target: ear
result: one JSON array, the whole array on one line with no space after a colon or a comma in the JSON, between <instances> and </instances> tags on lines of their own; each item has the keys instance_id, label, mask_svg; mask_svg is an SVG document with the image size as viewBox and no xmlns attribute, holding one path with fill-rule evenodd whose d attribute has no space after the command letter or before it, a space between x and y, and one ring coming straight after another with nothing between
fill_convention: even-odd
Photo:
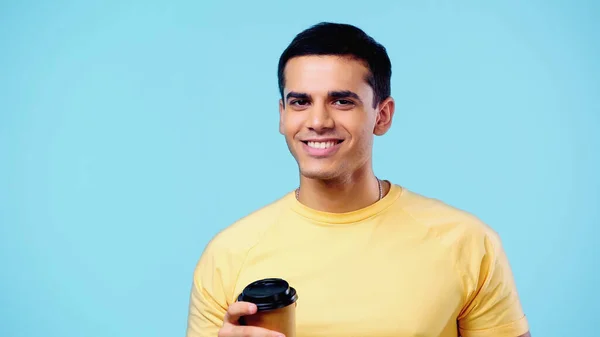
<instances>
[{"instance_id":1,"label":"ear","mask_svg":"<svg viewBox=\"0 0 600 337\"><path fill-rule=\"evenodd\" d=\"M284 128L283 119L283 115L285 111L284 103L282 99L280 99L279 102L279 130L280 134L284 135Z\"/></svg>"},{"instance_id":2,"label":"ear","mask_svg":"<svg viewBox=\"0 0 600 337\"><path fill-rule=\"evenodd\" d=\"M394 114L395 108L395 103L392 97L388 97L388 98L381 102L378 106L376 122L373 133L378 136L384 135L390 128L392 124L392 119Z\"/></svg>"}]
</instances>

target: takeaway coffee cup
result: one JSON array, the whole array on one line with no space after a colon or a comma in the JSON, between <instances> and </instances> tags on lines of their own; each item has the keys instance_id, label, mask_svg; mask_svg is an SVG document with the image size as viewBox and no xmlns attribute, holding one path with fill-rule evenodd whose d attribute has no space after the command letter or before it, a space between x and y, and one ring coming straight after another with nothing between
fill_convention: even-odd
<instances>
[{"instance_id":1,"label":"takeaway coffee cup","mask_svg":"<svg viewBox=\"0 0 600 337\"><path fill-rule=\"evenodd\" d=\"M282 333L287 337L295 337L296 333L295 313L297 296L296 291L293 287L290 287L287 281L277 278L269 278L256 281L246 286L242 292L238 297L238 301L250 302L256 304L258 309L256 313L252 315L242 317L240 323L245 325L262 327L271 330Z\"/></svg>"}]
</instances>

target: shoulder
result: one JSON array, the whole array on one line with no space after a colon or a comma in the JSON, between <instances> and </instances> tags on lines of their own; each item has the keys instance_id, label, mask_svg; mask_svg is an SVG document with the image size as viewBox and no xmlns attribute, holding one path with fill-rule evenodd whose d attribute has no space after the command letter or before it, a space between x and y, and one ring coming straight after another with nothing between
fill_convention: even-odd
<instances>
[{"instance_id":1,"label":"shoulder","mask_svg":"<svg viewBox=\"0 0 600 337\"><path fill-rule=\"evenodd\" d=\"M427 231L436 237L441 243L449 248L458 250L459 252L471 254L475 251L479 251L483 252L490 248L489 245L495 246L500 244L500 238L498 233L489 225L477 216L470 212L451 205L441 200L422 195L409 190L404 190L402 196L402 210L415 221L422 226L426 227Z\"/></svg>"},{"instance_id":2,"label":"shoulder","mask_svg":"<svg viewBox=\"0 0 600 337\"><path fill-rule=\"evenodd\" d=\"M289 196L285 196L236 221L216 234L208 243L204 249L196 265L194 272L194 283L197 289L202 289L203 294L212 298L223 306L234 299L233 289L242 268L251 249L259 243L263 235L274 224L278 222L281 215L287 208Z\"/></svg>"},{"instance_id":3,"label":"shoulder","mask_svg":"<svg viewBox=\"0 0 600 337\"><path fill-rule=\"evenodd\" d=\"M287 194L243 217L224 228L213 237L206 246L204 254L234 255L239 254L245 254L253 247L258 244L265 233L272 227L289 208L290 198L291 194Z\"/></svg>"},{"instance_id":4,"label":"shoulder","mask_svg":"<svg viewBox=\"0 0 600 337\"><path fill-rule=\"evenodd\" d=\"M416 222L423 227L427 237L437 241L444 254L450 261L458 275L464 291L465 299L475 292L482 278L489 278L492 273L508 275L508 267L500 236L497 231L474 214L446 203L440 200L428 197L409 191L404 191L403 195L402 210Z\"/></svg>"}]
</instances>

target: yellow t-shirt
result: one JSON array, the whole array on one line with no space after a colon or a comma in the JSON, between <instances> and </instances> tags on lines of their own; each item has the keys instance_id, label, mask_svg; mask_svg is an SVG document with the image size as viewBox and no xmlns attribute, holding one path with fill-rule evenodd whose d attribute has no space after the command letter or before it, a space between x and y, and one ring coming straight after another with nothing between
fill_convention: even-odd
<instances>
[{"instance_id":1,"label":"yellow t-shirt","mask_svg":"<svg viewBox=\"0 0 600 337\"><path fill-rule=\"evenodd\" d=\"M286 279L297 291L297 337L395 336L446 337L516 337L528 331L528 324L522 309L509 264L497 234L473 215L392 184L390 191L383 199L363 209L341 214L315 211L298 202L292 193L240 220L219 233L206 247L195 270L190 302L187 337L216 337L227 309L247 284L259 279L274 277Z\"/></svg>"}]
</instances>

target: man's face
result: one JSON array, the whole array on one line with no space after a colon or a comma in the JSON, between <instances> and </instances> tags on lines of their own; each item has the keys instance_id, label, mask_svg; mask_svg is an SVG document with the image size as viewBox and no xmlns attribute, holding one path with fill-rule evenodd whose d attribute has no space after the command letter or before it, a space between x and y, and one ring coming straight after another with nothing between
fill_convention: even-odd
<instances>
[{"instance_id":1,"label":"man's face","mask_svg":"<svg viewBox=\"0 0 600 337\"><path fill-rule=\"evenodd\" d=\"M309 178L326 180L346 177L370 163L374 134L381 135L389 129L393 112L393 101L389 99L373 107L374 92L366 80L369 70L362 62L347 57L333 56L304 56L293 58L286 64L284 97L280 105L280 133L285 136L288 148L298 163L302 175Z\"/></svg>"}]
</instances>

